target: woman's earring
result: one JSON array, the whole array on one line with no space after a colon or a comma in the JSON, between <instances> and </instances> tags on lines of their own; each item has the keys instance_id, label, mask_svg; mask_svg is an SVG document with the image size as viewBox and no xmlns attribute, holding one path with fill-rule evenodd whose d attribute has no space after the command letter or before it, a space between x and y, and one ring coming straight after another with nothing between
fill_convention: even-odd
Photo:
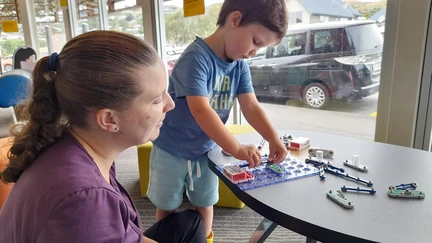
<instances>
[{"instance_id":1,"label":"woman's earring","mask_svg":"<svg viewBox=\"0 0 432 243\"><path fill-rule=\"evenodd\" d=\"M118 127L114 127L114 131L117 132L118 131Z\"/></svg>"}]
</instances>

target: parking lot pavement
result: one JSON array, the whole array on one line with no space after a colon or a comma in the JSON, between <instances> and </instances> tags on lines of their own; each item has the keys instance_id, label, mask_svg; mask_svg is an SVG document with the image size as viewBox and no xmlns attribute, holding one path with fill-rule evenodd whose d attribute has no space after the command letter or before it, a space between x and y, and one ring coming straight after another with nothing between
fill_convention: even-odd
<instances>
[{"instance_id":1,"label":"parking lot pavement","mask_svg":"<svg viewBox=\"0 0 432 243\"><path fill-rule=\"evenodd\" d=\"M376 117L370 115L376 112L378 98L378 94L358 100L350 101L337 101L331 102L327 108L323 110L317 110L308 108L298 101L290 101L285 104L281 102L276 103L268 100L260 102L273 125L277 129L288 129L305 130L333 134L369 140L374 140ZM248 124L243 115L241 119L242 124ZM232 115L227 123L233 123ZM296 136L302 136L300 134Z\"/></svg>"}]
</instances>

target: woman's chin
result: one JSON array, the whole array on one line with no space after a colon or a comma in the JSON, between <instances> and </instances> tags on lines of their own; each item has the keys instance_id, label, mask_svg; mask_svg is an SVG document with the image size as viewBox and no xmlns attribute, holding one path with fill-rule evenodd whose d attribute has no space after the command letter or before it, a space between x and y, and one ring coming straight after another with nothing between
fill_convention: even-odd
<instances>
[{"instance_id":1,"label":"woman's chin","mask_svg":"<svg viewBox=\"0 0 432 243\"><path fill-rule=\"evenodd\" d=\"M158 127L151 135L148 140L151 141L153 141L158 137L160 133L160 129Z\"/></svg>"}]
</instances>

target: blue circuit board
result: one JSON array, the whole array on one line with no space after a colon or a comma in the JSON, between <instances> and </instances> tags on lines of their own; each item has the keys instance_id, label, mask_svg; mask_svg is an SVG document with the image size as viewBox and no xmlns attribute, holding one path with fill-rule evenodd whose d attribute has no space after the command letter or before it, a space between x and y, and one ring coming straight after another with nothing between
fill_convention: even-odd
<instances>
[{"instance_id":1,"label":"blue circuit board","mask_svg":"<svg viewBox=\"0 0 432 243\"><path fill-rule=\"evenodd\" d=\"M307 177L319 174L319 169L311 165L305 163L299 160L288 157L282 163L272 166L277 166L281 169L281 173L277 173L270 169L267 165L267 158L263 156L263 164L257 167L253 168L247 168L248 162L244 161L238 161L237 163L221 165L216 167L223 175L223 167L231 165L237 165L243 168L247 171L253 174L255 178L253 180L249 180L237 183L235 183L240 189L244 190L248 190L260 187L267 186L274 184L293 180Z\"/></svg>"}]
</instances>

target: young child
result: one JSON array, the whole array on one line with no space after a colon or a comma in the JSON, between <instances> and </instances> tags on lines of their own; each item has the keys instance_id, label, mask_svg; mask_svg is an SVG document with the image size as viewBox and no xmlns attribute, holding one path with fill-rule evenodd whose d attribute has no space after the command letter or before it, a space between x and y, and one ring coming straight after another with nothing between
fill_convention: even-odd
<instances>
[{"instance_id":1,"label":"young child","mask_svg":"<svg viewBox=\"0 0 432 243\"><path fill-rule=\"evenodd\" d=\"M227 120L235 98L237 98L246 119L258 133L270 143L270 158L277 164L286 158L287 151L259 104L254 94L249 67L243 59L253 57L259 48L276 44L285 36L287 28L287 11L284 0L225 0L219 14L216 31L206 39L197 38L184 52L177 62L170 79L168 90L177 107L167 114L159 136L154 142L151 157L150 181L147 196L157 208L156 219L160 220L174 212L182 202L184 186L190 201L202 216L205 223L208 242L212 241L213 206L218 200L218 180L216 175L209 170L207 163L207 153L216 143L223 149L238 159L248 161L251 167L257 167L261 162L261 154L255 145L242 145L231 135L224 125Z\"/></svg>"}]
</instances>

